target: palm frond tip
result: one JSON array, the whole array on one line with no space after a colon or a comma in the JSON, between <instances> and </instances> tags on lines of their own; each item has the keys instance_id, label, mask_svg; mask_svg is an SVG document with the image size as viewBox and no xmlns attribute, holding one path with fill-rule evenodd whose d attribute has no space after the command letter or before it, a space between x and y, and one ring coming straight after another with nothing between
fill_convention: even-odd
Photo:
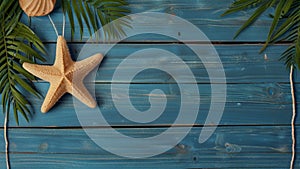
<instances>
[{"instance_id":1,"label":"palm frond tip","mask_svg":"<svg viewBox=\"0 0 300 169\"><path fill-rule=\"evenodd\" d=\"M117 19L124 17L124 18L114 24L113 28L108 26L109 27L104 27L104 36L112 38L119 38L125 34L123 30L124 27L129 27L130 18L126 17L131 11L127 8L128 3L124 0L63 0L62 3L64 14L68 16L68 20L69 20L71 28L71 35L73 38L76 30L76 21L78 22L81 39L84 33L84 25L86 25L88 31L90 35L91 35L98 31L98 29L111 22Z\"/></svg>"}]
</instances>

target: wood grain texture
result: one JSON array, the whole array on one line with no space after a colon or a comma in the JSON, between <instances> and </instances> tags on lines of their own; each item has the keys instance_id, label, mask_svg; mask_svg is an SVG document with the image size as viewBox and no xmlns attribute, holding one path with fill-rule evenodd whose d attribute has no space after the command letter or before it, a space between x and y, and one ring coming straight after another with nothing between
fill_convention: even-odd
<instances>
[{"instance_id":1,"label":"wood grain texture","mask_svg":"<svg viewBox=\"0 0 300 169\"><path fill-rule=\"evenodd\" d=\"M227 89L227 96L225 108L220 125L242 125L246 124L257 125L289 125L291 116L291 98L288 84L272 83L266 83L262 84L228 84ZM181 92L176 84L132 84L130 88L130 100L137 110L144 111L150 108L149 97L152 90L157 89L164 91L168 101L164 113L156 120L147 124L143 124L135 123L123 117L116 108L112 100L111 89L111 84L96 84L95 88L98 106L106 119L111 125L121 126L144 125L167 125L172 124L178 115L181 102L181 95L192 97L198 97L187 89ZM54 126L80 126L74 107L77 107L77 112L79 107L85 108L86 113L96 111L78 103L74 104L72 95L66 95L59 100L57 104L50 112L45 115L40 113L40 106L44 100L30 97L29 99L34 103L34 109L36 113L29 124L21 120L21 126L35 127ZM199 113L196 124L203 125L207 116L210 104L211 94L210 84L198 84L198 87L201 99ZM44 96L50 84L47 83L38 83L37 86ZM153 104L161 101L165 97L162 95L155 95ZM125 100L129 96L122 94L115 96L119 100ZM126 84L119 84L116 91L122 90ZM122 102L121 101L121 106L128 108L131 107ZM184 114L189 114L189 110L185 110ZM15 126L14 121L11 121L11 126ZM90 117L92 122L96 117ZM186 104L192 104L189 102L182 102ZM2 125L3 121L0 121L0 125ZM300 86L297 83L296 88ZM217 106L219 103L213 103ZM298 90L296 95L299 95ZM299 124L299 119L296 124Z\"/></svg>"},{"instance_id":2,"label":"wood grain texture","mask_svg":"<svg viewBox=\"0 0 300 169\"><path fill-rule=\"evenodd\" d=\"M284 169L288 167L290 155L290 127L276 126L271 126L267 127L261 126L242 126L238 127L219 127L210 139L201 145L196 139L202 129L197 127L192 129L188 136L172 149L163 154L146 159L128 159L111 154L104 150L93 142L81 129L9 129L11 140L11 156L12 168L29 168L33 169L42 168L73 168L77 169L82 168L114 168L159 168L176 168L180 169L187 168L210 168L214 169L225 168L279 168ZM126 135L141 138L159 134L165 130L164 128L145 128L141 129L118 129L119 132ZM116 146L110 132L105 129L98 128L100 129L92 129L101 133L101 137L106 139L111 142L111 146ZM121 147L125 150L139 148L134 145L127 147ZM170 144L165 142L154 146L156 148ZM180 133L180 128L177 133L170 134L170 139ZM295 168L300 167L297 162ZM1 141L0 146L4 146Z\"/></svg>"},{"instance_id":3,"label":"wood grain texture","mask_svg":"<svg viewBox=\"0 0 300 169\"><path fill-rule=\"evenodd\" d=\"M226 76L227 83L258 83L289 82L289 72L285 67L283 61L279 61L281 52L285 50L287 46L285 45L277 45L269 48L263 53L259 55L259 51L262 46L260 45L214 45L223 65ZM131 67L118 67L120 63L133 53L147 49L161 49L173 53L184 61L194 74L195 78L198 83L210 83L210 79L218 79L215 77L209 77L206 69L213 67L215 63L210 63L200 60L197 56L187 45L191 45L203 50L203 56L210 57L206 52L205 47L207 45L195 44L154 44L119 44L113 47L106 55L97 72L96 81L100 83L108 83L112 82L112 78L116 68L120 69L125 74L131 70L139 69L139 62L154 62L153 58L134 59L130 59ZM137 77L131 80L123 81L119 80L114 82L130 83L175 83L171 76L162 71L146 70ZM75 60L79 55L81 58L92 55L99 52L105 53L107 44L97 44L93 45L89 44L85 44L70 43L69 45L73 59ZM161 64L165 64L167 63L181 71L182 65L175 62L171 63L172 61L168 55L161 55L160 61L155 61ZM50 43L46 45L48 53L47 64L53 64L55 56L55 44ZM296 82L300 79L295 77ZM141 58L143 56L141 52L140 54Z\"/></svg>"},{"instance_id":4,"label":"wood grain texture","mask_svg":"<svg viewBox=\"0 0 300 169\"><path fill-rule=\"evenodd\" d=\"M12 169L35 169L46 168L57 169L68 168L79 169L83 168L96 169L151 169L155 168L166 169L288 169L291 155L290 119L292 111L288 72L285 68L282 61L277 60L289 44L280 44L269 48L261 54L258 53L266 37L272 18L268 17L273 8L265 13L248 29L236 39L232 39L235 33L242 24L250 16L252 11L246 11L222 17L220 16L229 6L232 0L190 0L186 1L178 0L127 0L132 13L147 12L163 12L178 16L191 22L204 32L213 43L223 64L227 82L227 96L225 110L221 121L215 133L203 144L197 143L200 131L207 128L202 128L207 116L211 97L211 90L209 78L205 65L212 68L216 63L203 63L187 46L165 36L145 34L130 38L114 47L106 56L96 74L96 78L92 80L95 85L96 100L105 119L120 132L129 136L142 138L156 135L166 130L176 119L180 106L181 94L195 99L197 96L187 88L181 92L174 80L168 73L157 70L149 69L140 73L133 80L111 80L118 65L131 54L146 49L154 48L168 51L178 56L184 61L194 74L201 96L199 114L192 130L179 144L172 149L160 155L144 159L127 159L112 154L97 146L86 134L81 127L74 109L73 98L69 95L64 96L54 108L47 115L40 113L40 107L43 100L27 96L33 103L33 108L36 113L28 124L20 117L20 126L16 125L11 116L9 133ZM166 108L162 116L152 122L144 124L133 122L125 118L117 111L112 99L111 84L119 84L117 90L122 90L126 84L130 84L130 100L137 110L144 111L150 108L149 96L152 90L159 89L165 93L168 100ZM34 17L31 24L32 28L45 43L49 56L46 64L54 64L56 36L48 17ZM79 30L75 33L75 38L71 40L70 26L67 21L66 37L73 59L76 59L89 36L86 26L83 40L80 39ZM137 18L141 24L138 31L145 31L150 27L156 30L167 29L172 25L184 29L184 25L173 24L167 19L158 24L152 24L158 19L146 20ZM116 142L105 126L95 126L91 125L94 130L100 132L99 136L106 139L114 146ZM51 15L60 33L62 26L62 9L58 5ZM131 69L137 68L141 61L152 62L151 57L143 60L133 59L130 67L120 68L124 75ZM49 84L39 80L34 82L39 90L45 97ZM299 97L299 74L295 73L296 96ZM0 148L0 168L5 165L4 156L4 149ZM170 63L167 55L162 55L159 64ZM156 103L163 99L163 95L157 95L153 97ZM108 44L98 43L95 49L106 48ZM300 169L300 159L297 155L295 169ZM123 100L129 96L120 94L114 97ZM299 124L299 117L296 121L297 137L300 131ZM170 143L166 139L164 145L156 145L156 150ZM199 45L199 42L185 41L189 45ZM183 66L172 62L179 72ZM181 132L170 134L170 139ZM203 50L203 56L211 56ZM94 110L86 108L86 114ZM1 116L0 125L3 126L3 116ZM22 21L27 22L27 18L23 16ZM4 147L4 142L0 142L0 147ZM296 150L299 155L299 142ZM139 148L132 144L131 149ZM118 147L122 150L126 151L125 147ZM77 108L84 105L76 104ZM129 106L121 102L124 107ZM216 102L213 106L220 106ZM1 133L0 140L4 140ZM183 112L188 115L189 111ZM185 82L191 85L190 81ZM190 126L194 124L184 124Z\"/></svg>"},{"instance_id":5,"label":"wood grain texture","mask_svg":"<svg viewBox=\"0 0 300 169\"><path fill-rule=\"evenodd\" d=\"M267 12L259 19L255 22L253 27L247 29L247 33L243 33L237 39L233 40L234 35L241 25L251 15L252 11L238 13L234 15L231 15L224 17L219 16L229 7L232 0L215 0L211 1L207 0L190 0L187 2L180 0L141 0L128 0L129 8L133 13L146 12L161 12L175 15L187 20L197 26L201 31L205 33L210 40L215 41L247 41L245 42L254 41L264 41L266 38L272 18L269 17L269 12ZM37 17L32 19L32 28L44 41L51 42L56 42L55 33L49 21L46 17ZM176 23L171 23L166 20L151 25L152 21L139 19L139 23L144 26L139 27L139 31L144 31L149 27L160 30L163 29L167 29L173 24L178 27L182 27L184 30L184 25L176 25ZM149 35L144 35L133 38L129 41L169 41L172 40L165 37ZM58 6L51 15L59 30L62 30L62 9ZM66 26L66 39L70 40L71 33L69 23ZM76 35L73 41L81 41L80 37L78 29ZM89 35L87 29L85 28L85 32L84 39L88 39Z\"/></svg>"}]
</instances>

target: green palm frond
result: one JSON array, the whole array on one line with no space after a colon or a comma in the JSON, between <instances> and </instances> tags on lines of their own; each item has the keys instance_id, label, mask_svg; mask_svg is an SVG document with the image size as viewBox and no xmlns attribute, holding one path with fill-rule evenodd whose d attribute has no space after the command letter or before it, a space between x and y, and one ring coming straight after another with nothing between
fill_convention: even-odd
<instances>
[{"instance_id":1,"label":"green palm frond","mask_svg":"<svg viewBox=\"0 0 300 169\"><path fill-rule=\"evenodd\" d=\"M280 41L288 41L293 43L286 51L282 53L281 60L284 60L287 67L290 67L291 65L296 66L300 69L300 1L296 0L235 0L230 7L223 15L226 15L251 8L257 8L254 12L250 17L237 32L235 38L244 30L248 27L260 16L270 8L275 8L273 16L273 20L264 46L262 47L261 52L270 44Z\"/></svg>"},{"instance_id":2,"label":"green palm frond","mask_svg":"<svg viewBox=\"0 0 300 169\"><path fill-rule=\"evenodd\" d=\"M84 24L85 24L91 36L94 33L101 27L117 19L119 19L118 22L114 22L114 25L110 25L104 28L104 37L119 38L125 34L124 29L123 31L124 26L130 27L130 18L125 16L130 13L130 10L126 8L128 4L125 0L63 0L62 3L63 10L65 15L67 15L71 26L71 33L73 38L76 29L75 22L75 18L79 26L79 30L82 38L84 31ZM122 19L118 18L125 17Z\"/></svg>"},{"instance_id":3,"label":"green palm frond","mask_svg":"<svg viewBox=\"0 0 300 169\"><path fill-rule=\"evenodd\" d=\"M40 55L45 53L44 47L42 43L39 38L35 35L31 29L19 21L22 13L18 3L16 1L8 0L2 0L0 3L0 73L0 90L3 108L3 112L9 113L12 105L12 108L16 122L19 123L19 113L24 116L25 119L28 120L31 114L30 105L31 105L27 98L22 91L26 90L28 92L36 96L39 96L39 94L31 82L35 78L30 74L21 66L23 62L33 62L34 59L38 59L44 62L44 58Z\"/></svg>"}]
</instances>

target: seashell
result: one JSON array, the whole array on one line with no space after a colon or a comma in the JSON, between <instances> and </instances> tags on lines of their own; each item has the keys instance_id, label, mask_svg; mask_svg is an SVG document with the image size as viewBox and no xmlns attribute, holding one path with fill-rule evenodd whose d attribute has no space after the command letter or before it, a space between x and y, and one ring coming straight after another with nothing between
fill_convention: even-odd
<instances>
[{"instance_id":1,"label":"seashell","mask_svg":"<svg viewBox=\"0 0 300 169\"><path fill-rule=\"evenodd\" d=\"M44 16L50 13L54 8L56 1L57 0L19 0L19 3L23 11L29 16Z\"/></svg>"}]
</instances>

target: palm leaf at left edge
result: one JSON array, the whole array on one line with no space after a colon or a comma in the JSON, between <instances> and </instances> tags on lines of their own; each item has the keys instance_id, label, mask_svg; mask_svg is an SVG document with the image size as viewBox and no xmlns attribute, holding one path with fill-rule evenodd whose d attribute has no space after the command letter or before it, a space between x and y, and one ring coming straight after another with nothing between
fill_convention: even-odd
<instances>
[{"instance_id":1,"label":"palm leaf at left edge","mask_svg":"<svg viewBox=\"0 0 300 169\"><path fill-rule=\"evenodd\" d=\"M45 50L41 41L28 26L20 22L20 18L22 13L17 0L2 0L0 3L0 87L1 99L4 113L8 113L12 110L16 121L19 125L19 113L28 121L32 113L30 102L24 94L24 90L33 95L38 96L40 95L31 82L35 78L30 74L21 66L23 62L32 62L36 59L43 61L45 60L40 54L45 54Z\"/></svg>"}]
</instances>

